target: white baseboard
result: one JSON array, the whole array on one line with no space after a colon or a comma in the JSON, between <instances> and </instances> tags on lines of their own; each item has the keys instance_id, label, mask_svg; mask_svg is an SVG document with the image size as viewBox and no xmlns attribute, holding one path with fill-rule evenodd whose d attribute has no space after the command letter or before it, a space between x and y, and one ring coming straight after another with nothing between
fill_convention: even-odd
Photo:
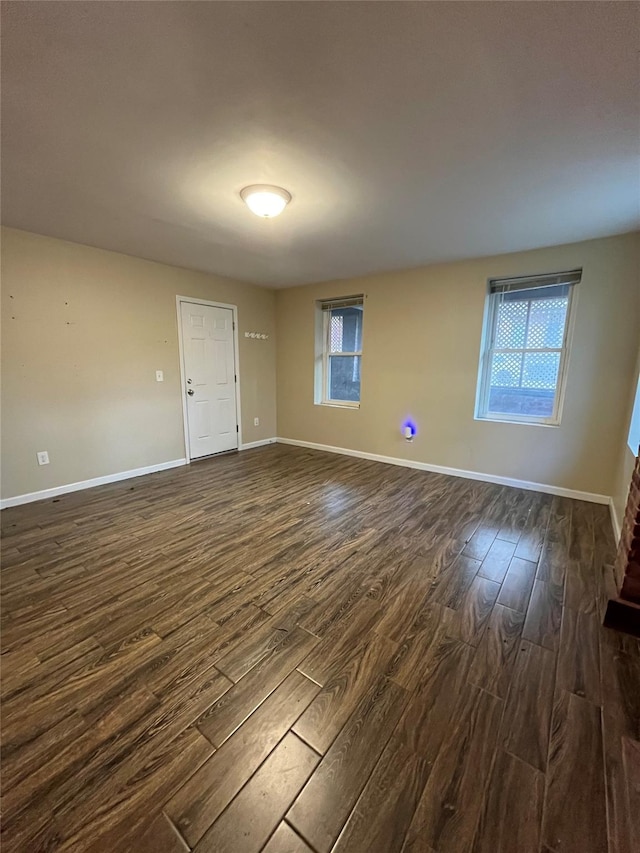
<instances>
[{"instance_id":1,"label":"white baseboard","mask_svg":"<svg viewBox=\"0 0 640 853\"><path fill-rule=\"evenodd\" d=\"M285 444L371 460L399 466L503 485L561 496L601 504L611 504L610 496L580 491L545 484L454 468L416 461L314 443L286 438L278 437L277 442Z\"/></svg>"},{"instance_id":2,"label":"white baseboard","mask_svg":"<svg viewBox=\"0 0 640 853\"><path fill-rule=\"evenodd\" d=\"M493 475L371 453L281 437L276 437L240 445L240 450L248 450L277 442L337 454L351 456L394 465L530 490L601 504L609 504L614 532L618 541L620 534L620 526L613 507L613 501L609 496L573 490L555 486ZM183 458L113 474L8 498L0 500L0 509L6 508L55 497L68 493L136 477L181 466L187 464L187 460Z\"/></svg>"},{"instance_id":3,"label":"white baseboard","mask_svg":"<svg viewBox=\"0 0 640 853\"><path fill-rule=\"evenodd\" d=\"M136 477L181 466L187 464L187 460L182 458L139 468L56 487L0 500L0 509L6 508L55 497L64 494Z\"/></svg>"},{"instance_id":4,"label":"white baseboard","mask_svg":"<svg viewBox=\"0 0 640 853\"><path fill-rule=\"evenodd\" d=\"M614 533L616 544L618 544L620 539L621 533L621 525L618 519L615 509L613 498L610 498L609 503L612 526L613 526Z\"/></svg>"},{"instance_id":5,"label":"white baseboard","mask_svg":"<svg viewBox=\"0 0 640 853\"><path fill-rule=\"evenodd\" d=\"M244 443L239 446L240 451L247 450L271 444L276 443L277 439L275 437L247 443Z\"/></svg>"}]
</instances>

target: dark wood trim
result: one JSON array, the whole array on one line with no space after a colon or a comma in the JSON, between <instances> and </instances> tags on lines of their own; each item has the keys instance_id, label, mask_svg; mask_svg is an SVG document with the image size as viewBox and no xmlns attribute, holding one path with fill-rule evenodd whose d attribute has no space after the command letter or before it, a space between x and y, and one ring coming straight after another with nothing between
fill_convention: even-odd
<instances>
[{"instance_id":1,"label":"dark wood trim","mask_svg":"<svg viewBox=\"0 0 640 853\"><path fill-rule=\"evenodd\" d=\"M640 638L640 605L618 598L614 599L609 599L603 623L605 627L626 633Z\"/></svg>"}]
</instances>

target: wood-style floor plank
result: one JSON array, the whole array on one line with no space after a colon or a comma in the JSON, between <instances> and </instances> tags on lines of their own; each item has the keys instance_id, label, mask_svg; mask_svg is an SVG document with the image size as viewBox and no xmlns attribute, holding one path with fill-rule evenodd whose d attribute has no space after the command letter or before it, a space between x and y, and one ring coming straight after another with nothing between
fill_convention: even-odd
<instances>
[{"instance_id":1,"label":"wood-style floor plank","mask_svg":"<svg viewBox=\"0 0 640 853\"><path fill-rule=\"evenodd\" d=\"M393 853L402 849L403 842L431 769L429 764L424 758L398 743L392 738L376 766L356 804L336 844L332 849L332 853L366 853L377 850Z\"/></svg>"},{"instance_id":2,"label":"wood-style floor plank","mask_svg":"<svg viewBox=\"0 0 640 853\"><path fill-rule=\"evenodd\" d=\"M599 635L600 627L596 616L573 610L567 607L563 611L561 634L559 644L558 671L556 682L558 687L588 700L597 705L601 705L600 664Z\"/></svg>"},{"instance_id":3,"label":"wood-style floor plank","mask_svg":"<svg viewBox=\"0 0 640 853\"><path fill-rule=\"evenodd\" d=\"M572 693L559 688L554 705L549 760L547 791L543 827L543 840L549 847L562 853L582 853L586 850L606 850L607 838L602 737L600 710L596 706Z\"/></svg>"},{"instance_id":4,"label":"wood-style floor plank","mask_svg":"<svg viewBox=\"0 0 640 853\"><path fill-rule=\"evenodd\" d=\"M387 676L406 689L414 690L421 681L431 661L433 653L445 637L455 633L454 621L457 617L457 612L433 602L429 602L422 610L407 632L402 642L398 647L386 671Z\"/></svg>"},{"instance_id":5,"label":"wood-style floor plank","mask_svg":"<svg viewBox=\"0 0 640 853\"><path fill-rule=\"evenodd\" d=\"M640 849L640 742L624 737L622 741L623 749L623 760L625 772L625 778L629 801L630 831L632 849Z\"/></svg>"},{"instance_id":6,"label":"wood-style floor plank","mask_svg":"<svg viewBox=\"0 0 640 853\"><path fill-rule=\"evenodd\" d=\"M632 638L601 627L599 634L601 663L601 682L602 720L607 811L607 823L610 853L636 853L637 847L634 836L639 834L637 830L637 815L632 814L629 784L629 769L625 760L625 742L640 743L640 658L635 651L635 645L629 642Z\"/></svg>"},{"instance_id":7,"label":"wood-style floor plank","mask_svg":"<svg viewBox=\"0 0 640 853\"><path fill-rule=\"evenodd\" d=\"M396 648L395 644L386 638L374 634L358 645L343 667L335 672L326 682L316 697L293 727L293 731L315 749L319 753L324 754L336 736L356 709L365 694L384 671Z\"/></svg>"},{"instance_id":8,"label":"wood-style floor plank","mask_svg":"<svg viewBox=\"0 0 640 853\"><path fill-rule=\"evenodd\" d=\"M555 496L552 503L549 521L539 561L536 575L538 579L553 583L556 587L564 588L564 582L568 561L568 557L571 544L571 528L572 506L575 502L567 498Z\"/></svg>"},{"instance_id":9,"label":"wood-style floor plank","mask_svg":"<svg viewBox=\"0 0 640 853\"><path fill-rule=\"evenodd\" d=\"M515 851L536 853L539 848L545 785L545 775L505 751L498 750L483 808L474 837L473 853L511 853Z\"/></svg>"},{"instance_id":10,"label":"wood-style floor plank","mask_svg":"<svg viewBox=\"0 0 640 853\"><path fill-rule=\"evenodd\" d=\"M360 646L366 644L379 623L381 613L378 603L365 598L356 607L346 625L336 625L313 649L299 666L301 672L321 686L325 684L331 676L342 669L358 652Z\"/></svg>"},{"instance_id":11,"label":"wood-style floor plank","mask_svg":"<svg viewBox=\"0 0 640 853\"><path fill-rule=\"evenodd\" d=\"M507 511L502 514L503 522L498 534L498 538L517 544L527 523L532 508L539 496L535 493L518 490L509 490L504 499L504 507Z\"/></svg>"},{"instance_id":12,"label":"wood-style floor plank","mask_svg":"<svg viewBox=\"0 0 640 853\"><path fill-rule=\"evenodd\" d=\"M536 564L519 558L513 557L503 583L497 600L499 604L520 612L526 613L536 571Z\"/></svg>"},{"instance_id":13,"label":"wood-style floor plank","mask_svg":"<svg viewBox=\"0 0 640 853\"><path fill-rule=\"evenodd\" d=\"M218 749L165 806L165 811L190 845L194 846L275 747L316 694L319 687L294 670L234 734Z\"/></svg>"},{"instance_id":14,"label":"wood-style floor plank","mask_svg":"<svg viewBox=\"0 0 640 853\"><path fill-rule=\"evenodd\" d=\"M476 576L464 596L456 613L455 621L451 628L461 640L474 647L478 645L490 618L500 589L500 584L482 577Z\"/></svg>"},{"instance_id":15,"label":"wood-style floor plank","mask_svg":"<svg viewBox=\"0 0 640 853\"><path fill-rule=\"evenodd\" d=\"M405 576L404 582L399 579L393 594L387 593L381 597L378 603L380 607L381 615L376 631L394 642L398 642L403 639L416 617L425 606L431 593L429 582L433 576L429 571L425 571L423 561L417 561L412 565L404 566L401 575Z\"/></svg>"},{"instance_id":16,"label":"wood-style floor plank","mask_svg":"<svg viewBox=\"0 0 640 853\"><path fill-rule=\"evenodd\" d=\"M572 512L568 553L567 570L565 578L565 605L572 609L589 613L596 611L597 581L595 570L595 531L594 518L595 510L593 505L581 502L575 502Z\"/></svg>"},{"instance_id":17,"label":"wood-style floor plank","mask_svg":"<svg viewBox=\"0 0 640 853\"><path fill-rule=\"evenodd\" d=\"M607 827L610 853L636 853L638 846L634 842L634 818L631 812L628 783L629 777L624 758L624 739L617 715L604 704L602 711L602 726L605 778Z\"/></svg>"},{"instance_id":18,"label":"wood-style floor plank","mask_svg":"<svg viewBox=\"0 0 640 853\"><path fill-rule=\"evenodd\" d=\"M535 493L531 505L516 546L515 553L516 557L537 563L539 559L547 529L552 502L552 496L541 493Z\"/></svg>"},{"instance_id":19,"label":"wood-style floor plank","mask_svg":"<svg viewBox=\"0 0 640 853\"><path fill-rule=\"evenodd\" d=\"M197 853L237 853L241 850L245 853L257 853L261 850L288 807L313 771L321 758L293 734L289 733L241 791L221 817L213 825L194 848Z\"/></svg>"},{"instance_id":20,"label":"wood-style floor plank","mask_svg":"<svg viewBox=\"0 0 640 853\"><path fill-rule=\"evenodd\" d=\"M263 849L262 853L312 853L311 849L305 843L293 830L286 822L282 822Z\"/></svg>"},{"instance_id":21,"label":"wood-style floor plank","mask_svg":"<svg viewBox=\"0 0 640 853\"><path fill-rule=\"evenodd\" d=\"M558 648L562 618L562 598L558 597L553 584L545 581L535 580L533 586L522 634L523 638L554 651Z\"/></svg>"},{"instance_id":22,"label":"wood-style floor plank","mask_svg":"<svg viewBox=\"0 0 640 853\"><path fill-rule=\"evenodd\" d=\"M455 561L441 576L435 594L435 599L444 606L456 610L460 607L465 594L471 585L481 565L480 561L471 558L461 554Z\"/></svg>"},{"instance_id":23,"label":"wood-style floor plank","mask_svg":"<svg viewBox=\"0 0 640 853\"><path fill-rule=\"evenodd\" d=\"M481 524L467 543L462 553L467 556L477 560L483 561L494 543L498 531L493 526L486 526Z\"/></svg>"},{"instance_id":24,"label":"wood-style floor plank","mask_svg":"<svg viewBox=\"0 0 640 853\"><path fill-rule=\"evenodd\" d=\"M165 815L160 813L150 825L141 831L139 836L132 839L132 848L138 853L183 853L188 853L189 848L185 842Z\"/></svg>"},{"instance_id":25,"label":"wood-style floor plank","mask_svg":"<svg viewBox=\"0 0 640 853\"><path fill-rule=\"evenodd\" d=\"M550 724L553 705L555 670L555 658L553 652L521 639L516 659L511 685L505 711L502 729L504 748L536 769L546 772Z\"/></svg>"},{"instance_id":26,"label":"wood-style floor plank","mask_svg":"<svg viewBox=\"0 0 640 853\"><path fill-rule=\"evenodd\" d=\"M408 831L408 840L418 836L424 844L435 849L461 853L470 849L486 786L489 779L503 706L501 700L469 684L453 711L455 722L448 729Z\"/></svg>"},{"instance_id":27,"label":"wood-style floor plank","mask_svg":"<svg viewBox=\"0 0 640 853\"><path fill-rule=\"evenodd\" d=\"M428 665L417 687L409 697L406 708L394 733L394 738L401 744L425 759L429 766L433 764L452 720L457 698L464 691L473 654L473 648L455 639L446 636L430 651Z\"/></svg>"},{"instance_id":28,"label":"wood-style floor plank","mask_svg":"<svg viewBox=\"0 0 640 853\"><path fill-rule=\"evenodd\" d=\"M328 853L387 741L391 734L407 700L406 691L382 677L363 698L345 726L325 755L316 771L287 814L287 821L320 853Z\"/></svg>"},{"instance_id":29,"label":"wood-style floor plank","mask_svg":"<svg viewBox=\"0 0 640 853\"><path fill-rule=\"evenodd\" d=\"M515 552L515 544L501 539L495 539L481 564L478 574L481 576L501 584L504 579Z\"/></svg>"},{"instance_id":30,"label":"wood-style floor plank","mask_svg":"<svg viewBox=\"0 0 640 853\"><path fill-rule=\"evenodd\" d=\"M242 679L206 710L197 721L198 728L214 745L221 746L224 742L277 687L317 643L318 639L301 628L295 628L270 650L268 655Z\"/></svg>"},{"instance_id":31,"label":"wood-style floor plank","mask_svg":"<svg viewBox=\"0 0 640 853\"><path fill-rule=\"evenodd\" d=\"M232 681L236 683L271 652L286 637L289 632L279 627L274 626L273 619L269 619L259 628L253 632L250 643L244 643L231 650L216 660L216 668Z\"/></svg>"},{"instance_id":32,"label":"wood-style floor plank","mask_svg":"<svg viewBox=\"0 0 640 853\"><path fill-rule=\"evenodd\" d=\"M106 802L87 810L81 800L73 813L68 816L69 823L63 823L61 835L65 838L59 849L66 851L85 850L92 853L108 850L122 853L136 849L136 838L150 825L160 803L166 802L212 753L213 749L203 736L193 728L187 728L173 741L159 744L138 772L128 777L124 776L116 796Z\"/></svg>"},{"instance_id":33,"label":"wood-style floor plank","mask_svg":"<svg viewBox=\"0 0 640 853\"><path fill-rule=\"evenodd\" d=\"M512 672L519 646L525 615L497 603L493 609L488 623L475 653L469 676L469 681L502 699L506 699L511 681Z\"/></svg>"}]
</instances>

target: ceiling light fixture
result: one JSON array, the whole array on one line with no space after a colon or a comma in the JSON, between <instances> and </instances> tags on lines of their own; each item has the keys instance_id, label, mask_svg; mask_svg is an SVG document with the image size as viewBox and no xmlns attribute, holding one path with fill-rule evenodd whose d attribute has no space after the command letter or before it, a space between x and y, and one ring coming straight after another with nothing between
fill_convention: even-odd
<instances>
[{"instance_id":1,"label":"ceiling light fixture","mask_svg":"<svg viewBox=\"0 0 640 853\"><path fill-rule=\"evenodd\" d=\"M291 196L289 192L279 187L267 185L250 185L241 190L240 195L243 200L252 212L258 216L265 218L271 218L279 215L291 200Z\"/></svg>"}]
</instances>

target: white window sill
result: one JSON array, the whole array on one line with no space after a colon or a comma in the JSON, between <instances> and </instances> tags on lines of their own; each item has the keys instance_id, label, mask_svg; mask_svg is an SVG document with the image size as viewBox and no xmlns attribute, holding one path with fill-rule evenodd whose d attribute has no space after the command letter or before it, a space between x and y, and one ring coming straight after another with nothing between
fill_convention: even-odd
<instances>
[{"instance_id":1,"label":"white window sill","mask_svg":"<svg viewBox=\"0 0 640 853\"><path fill-rule=\"evenodd\" d=\"M560 421L543 421L511 419L504 417L492 417L475 415L473 420L489 423L498 423L514 425L547 427L556 428L560 426Z\"/></svg>"},{"instance_id":2,"label":"white window sill","mask_svg":"<svg viewBox=\"0 0 640 853\"><path fill-rule=\"evenodd\" d=\"M349 409L356 410L360 408L360 403L345 402L333 401L321 401L314 404L320 406L337 408L344 409Z\"/></svg>"}]
</instances>

